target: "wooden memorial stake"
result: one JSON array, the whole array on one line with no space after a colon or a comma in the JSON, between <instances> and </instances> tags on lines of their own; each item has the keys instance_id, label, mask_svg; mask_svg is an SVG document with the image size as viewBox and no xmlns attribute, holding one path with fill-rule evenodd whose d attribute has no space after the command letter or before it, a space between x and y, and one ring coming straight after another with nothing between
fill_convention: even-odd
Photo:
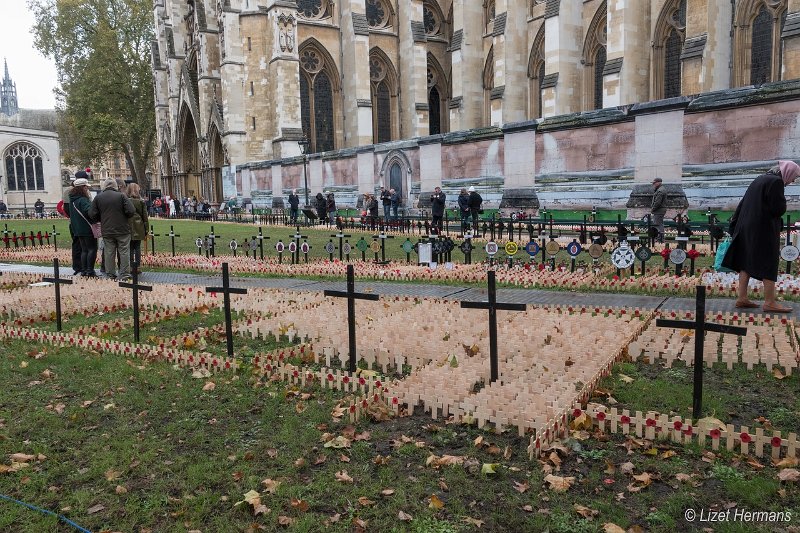
<instances>
[{"instance_id":1,"label":"wooden memorial stake","mask_svg":"<svg viewBox=\"0 0 800 533\"><path fill-rule=\"evenodd\" d=\"M62 318L60 285L62 284L69 285L73 283L71 280L60 278L59 271L59 262L57 258L53 258L53 263L54 275L52 278L44 276L43 281L53 283L55 286L56 322L57 330L58 332L62 331Z\"/></svg>"},{"instance_id":2,"label":"wooden memorial stake","mask_svg":"<svg viewBox=\"0 0 800 533\"><path fill-rule=\"evenodd\" d=\"M6 249L10 248L10 238L7 236L11 233L8 229L7 222L4 226L3 234L3 238L5 245ZM53 227L55 231L55 226L53 226Z\"/></svg>"},{"instance_id":3,"label":"wooden memorial stake","mask_svg":"<svg viewBox=\"0 0 800 533\"><path fill-rule=\"evenodd\" d=\"M151 241L151 256L155 256L155 238L156 236L160 236L159 234L155 234L154 231L153 225L150 225L150 229L149 234Z\"/></svg>"},{"instance_id":4,"label":"wooden memorial stake","mask_svg":"<svg viewBox=\"0 0 800 533\"><path fill-rule=\"evenodd\" d=\"M352 264L347 264L347 290L343 292L341 291L325 290L324 295L330 297L336 297L347 298L348 314L349 346L349 361L348 370L353 374L356 370L356 334L355 301L357 299L375 301L379 300L379 296L375 294L355 293L354 276L354 269Z\"/></svg>"},{"instance_id":5,"label":"wooden memorial stake","mask_svg":"<svg viewBox=\"0 0 800 533\"><path fill-rule=\"evenodd\" d=\"M343 259L343 239L345 238L349 238L352 236L344 234L341 230L336 234L330 236L333 237L337 237L339 240L339 260L342 261Z\"/></svg>"},{"instance_id":6,"label":"wooden memorial stake","mask_svg":"<svg viewBox=\"0 0 800 533\"><path fill-rule=\"evenodd\" d=\"M175 237L180 237L180 235L176 234L175 234L173 225L170 226L170 231L168 235L170 237L171 241L171 247L172 257L175 257L176 254L175 249Z\"/></svg>"},{"instance_id":7,"label":"wooden memorial stake","mask_svg":"<svg viewBox=\"0 0 800 533\"><path fill-rule=\"evenodd\" d=\"M56 231L56 227L57 226L53 225L53 230L51 234L53 238L54 250L54 251L58 252L57 236L61 234L60 233ZM4 230L4 236L6 232ZM6 245L8 244L6 241Z\"/></svg>"},{"instance_id":8,"label":"wooden memorial stake","mask_svg":"<svg viewBox=\"0 0 800 533\"><path fill-rule=\"evenodd\" d=\"M386 239L392 239L395 237L392 235L387 235L383 230L377 235L373 235L373 239L380 239L380 244L381 260L379 264L387 264L385 256L385 249ZM376 264L377 262L377 252L376 254Z\"/></svg>"},{"instance_id":9,"label":"wooden memorial stake","mask_svg":"<svg viewBox=\"0 0 800 533\"><path fill-rule=\"evenodd\" d=\"M134 331L134 339L137 344L140 340L140 328L139 305L139 291L152 291L152 286L140 285L138 280L139 264L134 262L132 270L132 282L119 282L120 287L131 289L133 290L133 309Z\"/></svg>"},{"instance_id":10,"label":"wooden memorial stake","mask_svg":"<svg viewBox=\"0 0 800 533\"><path fill-rule=\"evenodd\" d=\"M230 288L229 275L229 270L228 263L222 263L222 277L223 283L222 287L206 287L207 293L223 293L224 312L226 327L226 334L227 354L229 358L233 358L233 339L230 297L231 294L247 294L247 289Z\"/></svg>"},{"instance_id":11,"label":"wooden memorial stake","mask_svg":"<svg viewBox=\"0 0 800 533\"><path fill-rule=\"evenodd\" d=\"M497 310L520 311L526 311L527 305L523 304L497 303L495 271L491 270L488 273L488 302L474 302L462 301L460 307L470 309L488 309L489 313L490 358L491 378L491 382L495 382L499 376L498 353L497 326Z\"/></svg>"},{"instance_id":12,"label":"wooden memorial stake","mask_svg":"<svg viewBox=\"0 0 800 533\"><path fill-rule=\"evenodd\" d=\"M696 420L701 418L704 356L704 339L706 331L745 336L748 328L705 322L706 287L698 284L697 289L695 322L666 319L656 319L656 327L664 327L695 330L694 378L693 407L693 418Z\"/></svg>"},{"instance_id":13,"label":"wooden memorial stake","mask_svg":"<svg viewBox=\"0 0 800 533\"><path fill-rule=\"evenodd\" d=\"M262 232L262 228L263 227L259 226L259 232L256 238L258 239L259 255L260 260L263 261L264 257L264 240L269 240L271 237L264 236ZM254 256L255 260L255 250L253 250Z\"/></svg>"},{"instance_id":14,"label":"wooden memorial stake","mask_svg":"<svg viewBox=\"0 0 800 533\"><path fill-rule=\"evenodd\" d=\"M212 224L210 233L208 236L210 239L210 253L211 257L215 257L215 244L216 238L221 238L221 236L215 234L214 230L214 226Z\"/></svg>"},{"instance_id":15,"label":"wooden memorial stake","mask_svg":"<svg viewBox=\"0 0 800 533\"><path fill-rule=\"evenodd\" d=\"M292 264L299 264L300 244L300 239L307 239L309 236L301 235L299 226L297 226L296 231L294 235L289 238L295 239L295 249L292 253Z\"/></svg>"}]
</instances>

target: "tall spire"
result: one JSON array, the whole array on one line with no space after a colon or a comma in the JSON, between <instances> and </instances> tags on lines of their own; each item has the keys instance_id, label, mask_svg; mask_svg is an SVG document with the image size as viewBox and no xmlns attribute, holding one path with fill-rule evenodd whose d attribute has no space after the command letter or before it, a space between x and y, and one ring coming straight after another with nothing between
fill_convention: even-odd
<instances>
[{"instance_id":1,"label":"tall spire","mask_svg":"<svg viewBox=\"0 0 800 533\"><path fill-rule=\"evenodd\" d=\"M16 87L12 80L11 80L7 63L7 60L4 56L4 77L0 86L0 114L11 116L18 114L18 103Z\"/></svg>"},{"instance_id":2,"label":"tall spire","mask_svg":"<svg viewBox=\"0 0 800 533\"><path fill-rule=\"evenodd\" d=\"M7 60L4 56L4 70L5 72L4 81L10 81L10 77L7 62Z\"/></svg>"}]
</instances>

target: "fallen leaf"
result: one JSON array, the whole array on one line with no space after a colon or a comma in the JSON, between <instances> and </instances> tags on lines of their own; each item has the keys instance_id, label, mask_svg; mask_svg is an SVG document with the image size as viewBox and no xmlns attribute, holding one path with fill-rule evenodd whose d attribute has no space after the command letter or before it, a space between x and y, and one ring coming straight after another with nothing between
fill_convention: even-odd
<instances>
[{"instance_id":1,"label":"fallen leaf","mask_svg":"<svg viewBox=\"0 0 800 533\"><path fill-rule=\"evenodd\" d=\"M800 481L800 473L797 469L791 468L787 468L780 471L777 476L780 481L791 482L795 482Z\"/></svg>"},{"instance_id":2,"label":"fallen leaf","mask_svg":"<svg viewBox=\"0 0 800 533\"><path fill-rule=\"evenodd\" d=\"M632 378L624 374L619 374L619 379L625 383L630 383L634 381L634 378Z\"/></svg>"},{"instance_id":3,"label":"fallen leaf","mask_svg":"<svg viewBox=\"0 0 800 533\"><path fill-rule=\"evenodd\" d=\"M306 404L302 402L298 402L295 406L295 410L297 414L302 414L307 408Z\"/></svg>"},{"instance_id":4,"label":"fallen leaf","mask_svg":"<svg viewBox=\"0 0 800 533\"><path fill-rule=\"evenodd\" d=\"M398 519L402 521L410 521L414 518L410 515L401 510L400 510L398 514Z\"/></svg>"},{"instance_id":5,"label":"fallen leaf","mask_svg":"<svg viewBox=\"0 0 800 533\"><path fill-rule=\"evenodd\" d=\"M371 500L364 496L358 498L358 503L363 506L368 507L370 506L375 505L376 501Z\"/></svg>"},{"instance_id":6,"label":"fallen leaf","mask_svg":"<svg viewBox=\"0 0 800 533\"><path fill-rule=\"evenodd\" d=\"M604 533L626 533L624 529L617 525L613 523L606 523L603 525L603 529Z\"/></svg>"},{"instance_id":7,"label":"fallen leaf","mask_svg":"<svg viewBox=\"0 0 800 533\"><path fill-rule=\"evenodd\" d=\"M612 475L616 472L617 468L614 464L613 462L608 459L605 460L606 467L604 471L605 474Z\"/></svg>"},{"instance_id":8,"label":"fallen leaf","mask_svg":"<svg viewBox=\"0 0 800 533\"><path fill-rule=\"evenodd\" d=\"M788 456L774 463L775 468L785 468L794 467L798 465L798 458L795 456Z\"/></svg>"},{"instance_id":9,"label":"fallen leaf","mask_svg":"<svg viewBox=\"0 0 800 533\"><path fill-rule=\"evenodd\" d=\"M510 446L506 446L504 451L503 456L505 460L510 460L511 458L513 453L512 450Z\"/></svg>"},{"instance_id":10,"label":"fallen leaf","mask_svg":"<svg viewBox=\"0 0 800 533\"><path fill-rule=\"evenodd\" d=\"M627 462L622 464L619 468L621 473L627 475L632 473L635 469L635 465L631 462Z\"/></svg>"},{"instance_id":11,"label":"fallen leaf","mask_svg":"<svg viewBox=\"0 0 800 533\"><path fill-rule=\"evenodd\" d=\"M324 443L324 448L348 448L351 446L351 442L344 436L340 435Z\"/></svg>"},{"instance_id":12,"label":"fallen leaf","mask_svg":"<svg viewBox=\"0 0 800 533\"><path fill-rule=\"evenodd\" d=\"M476 526L477 528L481 528L484 523L483 521L469 517L464 517L462 521L467 524L470 524Z\"/></svg>"},{"instance_id":13,"label":"fallen leaf","mask_svg":"<svg viewBox=\"0 0 800 533\"><path fill-rule=\"evenodd\" d=\"M37 456L27 454L19 453L15 453L10 455L10 459L15 462L29 462L35 459Z\"/></svg>"},{"instance_id":14,"label":"fallen leaf","mask_svg":"<svg viewBox=\"0 0 800 533\"><path fill-rule=\"evenodd\" d=\"M497 463L483 463L481 470L481 473L486 475L493 474L497 474L496 469L501 465Z\"/></svg>"},{"instance_id":15,"label":"fallen leaf","mask_svg":"<svg viewBox=\"0 0 800 533\"><path fill-rule=\"evenodd\" d=\"M549 483L550 487L549 488L557 492L566 492L575 482L575 477L565 477L555 476L549 473L544 479L545 482Z\"/></svg>"},{"instance_id":16,"label":"fallen leaf","mask_svg":"<svg viewBox=\"0 0 800 533\"><path fill-rule=\"evenodd\" d=\"M479 447L482 445L484 439L483 436L478 436L474 441L474 446Z\"/></svg>"},{"instance_id":17,"label":"fallen leaf","mask_svg":"<svg viewBox=\"0 0 800 533\"><path fill-rule=\"evenodd\" d=\"M356 441L368 441L371 437L371 433L368 431L364 431L364 432L356 434L355 435L353 440Z\"/></svg>"},{"instance_id":18,"label":"fallen leaf","mask_svg":"<svg viewBox=\"0 0 800 533\"><path fill-rule=\"evenodd\" d=\"M599 511L591 509L587 507L577 504L573 504L573 507L577 514L585 518L590 519L598 515L599 515Z\"/></svg>"},{"instance_id":19,"label":"fallen leaf","mask_svg":"<svg viewBox=\"0 0 800 533\"><path fill-rule=\"evenodd\" d=\"M209 381L203 386L202 390L205 391L212 391L214 390L216 386L214 382L213 381Z\"/></svg>"},{"instance_id":20,"label":"fallen leaf","mask_svg":"<svg viewBox=\"0 0 800 533\"><path fill-rule=\"evenodd\" d=\"M381 495L384 496L390 496L394 494L396 490L392 489L385 489L381 491Z\"/></svg>"},{"instance_id":21,"label":"fallen leaf","mask_svg":"<svg viewBox=\"0 0 800 533\"><path fill-rule=\"evenodd\" d=\"M299 458L294 462L294 466L298 468L301 468L305 466L306 462L306 461L303 457Z\"/></svg>"},{"instance_id":22,"label":"fallen leaf","mask_svg":"<svg viewBox=\"0 0 800 533\"><path fill-rule=\"evenodd\" d=\"M87 514L92 515L90 514L95 514L105 509L105 507L101 504L97 504L87 509Z\"/></svg>"},{"instance_id":23,"label":"fallen leaf","mask_svg":"<svg viewBox=\"0 0 800 533\"><path fill-rule=\"evenodd\" d=\"M354 481L353 478L348 475L347 471L339 471L335 473L336 482L337 481L347 483L351 483Z\"/></svg>"},{"instance_id":24,"label":"fallen leaf","mask_svg":"<svg viewBox=\"0 0 800 533\"><path fill-rule=\"evenodd\" d=\"M591 417L584 411L581 415L573 419L570 423L570 428L574 430L591 430L593 425Z\"/></svg>"},{"instance_id":25,"label":"fallen leaf","mask_svg":"<svg viewBox=\"0 0 800 533\"><path fill-rule=\"evenodd\" d=\"M522 507L522 510L526 512L533 512L534 508L529 504Z\"/></svg>"},{"instance_id":26,"label":"fallen leaf","mask_svg":"<svg viewBox=\"0 0 800 533\"><path fill-rule=\"evenodd\" d=\"M439 498L435 495L432 495L429 500L429 508L433 509L438 510L442 509L444 506L444 502Z\"/></svg>"},{"instance_id":27,"label":"fallen leaf","mask_svg":"<svg viewBox=\"0 0 800 533\"><path fill-rule=\"evenodd\" d=\"M676 452L673 450L667 450L661 454L661 458L664 459L666 459L672 457L676 455Z\"/></svg>"},{"instance_id":28,"label":"fallen leaf","mask_svg":"<svg viewBox=\"0 0 800 533\"><path fill-rule=\"evenodd\" d=\"M340 454L340 456L339 460L342 462L344 462L348 463L352 460L348 456L344 454Z\"/></svg>"},{"instance_id":29,"label":"fallen leaf","mask_svg":"<svg viewBox=\"0 0 800 533\"><path fill-rule=\"evenodd\" d=\"M372 462L377 465L384 465L388 464L390 457L391 456L384 456L378 455L374 458L373 458Z\"/></svg>"},{"instance_id":30,"label":"fallen leaf","mask_svg":"<svg viewBox=\"0 0 800 533\"><path fill-rule=\"evenodd\" d=\"M111 469L107 470L104 474L108 482L109 481L113 481L121 477L121 472Z\"/></svg>"},{"instance_id":31,"label":"fallen leaf","mask_svg":"<svg viewBox=\"0 0 800 533\"><path fill-rule=\"evenodd\" d=\"M526 481L521 483L516 481L514 481L514 489L520 493L525 493L529 488L529 483Z\"/></svg>"},{"instance_id":32,"label":"fallen leaf","mask_svg":"<svg viewBox=\"0 0 800 533\"><path fill-rule=\"evenodd\" d=\"M711 417L706 417L698 420L697 427L702 430L708 432L714 429L726 430L726 426L723 422L718 419Z\"/></svg>"},{"instance_id":33,"label":"fallen leaf","mask_svg":"<svg viewBox=\"0 0 800 533\"><path fill-rule=\"evenodd\" d=\"M695 474L691 474L679 473L675 475L676 480L677 480L682 483L686 483L691 481L693 479L694 475Z\"/></svg>"},{"instance_id":34,"label":"fallen leaf","mask_svg":"<svg viewBox=\"0 0 800 533\"><path fill-rule=\"evenodd\" d=\"M301 512L305 512L309 510L309 505L307 501L300 499L292 498L290 502L292 507L296 509Z\"/></svg>"},{"instance_id":35,"label":"fallen leaf","mask_svg":"<svg viewBox=\"0 0 800 533\"><path fill-rule=\"evenodd\" d=\"M778 367L775 367L772 372L772 374L776 379L781 380L787 377L786 376Z\"/></svg>"},{"instance_id":36,"label":"fallen leaf","mask_svg":"<svg viewBox=\"0 0 800 533\"><path fill-rule=\"evenodd\" d=\"M281 484L281 482L268 478L261 481L261 483L265 486L265 491L269 494L275 494L278 488Z\"/></svg>"},{"instance_id":37,"label":"fallen leaf","mask_svg":"<svg viewBox=\"0 0 800 533\"><path fill-rule=\"evenodd\" d=\"M501 450L498 446L494 445L490 445L486 450L486 452L492 455L497 455L501 454Z\"/></svg>"},{"instance_id":38,"label":"fallen leaf","mask_svg":"<svg viewBox=\"0 0 800 533\"><path fill-rule=\"evenodd\" d=\"M124 494L128 492L127 488L121 485L117 485L115 489L116 494Z\"/></svg>"},{"instance_id":39,"label":"fallen leaf","mask_svg":"<svg viewBox=\"0 0 800 533\"><path fill-rule=\"evenodd\" d=\"M278 517L278 521L279 525L284 526L289 526L291 525L296 521L292 518L287 516L281 515Z\"/></svg>"}]
</instances>

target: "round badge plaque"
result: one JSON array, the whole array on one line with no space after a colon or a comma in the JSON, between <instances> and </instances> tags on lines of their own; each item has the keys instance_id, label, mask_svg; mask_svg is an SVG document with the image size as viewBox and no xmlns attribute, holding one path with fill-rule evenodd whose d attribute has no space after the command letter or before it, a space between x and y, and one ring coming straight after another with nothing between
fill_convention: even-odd
<instances>
[{"instance_id":1,"label":"round badge plaque","mask_svg":"<svg viewBox=\"0 0 800 533\"><path fill-rule=\"evenodd\" d=\"M796 247L792 245L786 245L781 249L780 254L781 258L785 261L790 262L795 261L800 255L800 250Z\"/></svg>"},{"instance_id":2,"label":"round badge plaque","mask_svg":"<svg viewBox=\"0 0 800 533\"><path fill-rule=\"evenodd\" d=\"M637 258L641 261L645 262L649 260L652 256L652 252L649 248L645 246L641 246L636 250L635 254Z\"/></svg>"},{"instance_id":3,"label":"round badge plaque","mask_svg":"<svg viewBox=\"0 0 800 533\"><path fill-rule=\"evenodd\" d=\"M352 249L351 245L347 242L342 245L342 250L343 254L348 255L351 253Z\"/></svg>"},{"instance_id":4,"label":"round badge plaque","mask_svg":"<svg viewBox=\"0 0 800 533\"><path fill-rule=\"evenodd\" d=\"M406 239L406 240L401 246L402 250L407 254L409 254L414 250L414 246L412 242L408 239Z\"/></svg>"},{"instance_id":5,"label":"round badge plaque","mask_svg":"<svg viewBox=\"0 0 800 533\"><path fill-rule=\"evenodd\" d=\"M376 240L371 242L370 248L372 251L376 253L380 251L381 247L380 242Z\"/></svg>"},{"instance_id":6,"label":"round badge plaque","mask_svg":"<svg viewBox=\"0 0 800 533\"><path fill-rule=\"evenodd\" d=\"M577 257L581 253L582 249L581 245L578 242L574 241L567 245L566 250L568 254L572 257Z\"/></svg>"},{"instance_id":7,"label":"round badge plaque","mask_svg":"<svg viewBox=\"0 0 800 533\"><path fill-rule=\"evenodd\" d=\"M471 252L474 248L474 247L469 240L466 240L461 243L460 248L462 252L462 253L467 254L471 253Z\"/></svg>"},{"instance_id":8,"label":"round badge plaque","mask_svg":"<svg viewBox=\"0 0 800 533\"><path fill-rule=\"evenodd\" d=\"M526 252L532 257L534 257L539 253L540 249L539 245L536 241L530 240L525 247Z\"/></svg>"},{"instance_id":9,"label":"round badge plaque","mask_svg":"<svg viewBox=\"0 0 800 533\"><path fill-rule=\"evenodd\" d=\"M195 242L196 246L199 248L203 247L203 239L199 237L198 237Z\"/></svg>"},{"instance_id":10,"label":"round badge plaque","mask_svg":"<svg viewBox=\"0 0 800 533\"><path fill-rule=\"evenodd\" d=\"M679 265L684 263L687 257L687 253L683 249L677 248L672 250L669 257L670 261L674 264Z\"/></svg>"},{"instance_id":11,"label":"round badge plaque","mask_svg":"<svg viewBox=\"0 0 800 533\"><path fill-rule=\"evenodd\" d=\"M254 239L249 242L249 248L251 251L255 251L258 247L258 242Z\"/></svg>"},{"instance_id":12,"label":"round badge plaque","mask_svg":"<svg viewBox=\"0 0 800 533\"><path fill-rule=\"evenodd\" d=\"M485 249L486 253L490 256L494 256L498 251L498 247L497 243L493 241L490 241L486 244Z\"/></svg>"},{"instance_id":13,"label":"round badge plaque","mask_svg":"<svg viewBox=\"0 0 800 533\"><path fill-rule=\"evenodd\" d=\"M310 244L309 246L308 242L303 242L300 247L301 252L305 254L307 254L308 253L310 249Z\"/></svg>"},{"instance_id":14,"label":"round badge plaque","mask_svg":"<svg viewBox=\"0 0 800 533\"><path fill-rule=\"evenodd\" d=\"M592 259L598 259L602 256L604 252L603 248L600 244L594 243L588 248L588 253Z\"/></svg>"},{"instance_id":15,"label":"round badge plaque","mask_svg":"<svg viewBox=\"0 0 800 533\"><path fill-rule=\"evenodd\" d=\"M551 240L546 244L545 249L549 256L553 256L557 255L561 248L558 242Z\"/></svg>"},{"instance_id":16,"label":"round badge plaque","mask_svg":"<svg viewBox=\"0 0 800 533\"><path fill-rule=\"evenodd\" d=\"M283 252L285 248L284 243L280 242L277 242L275 246L276 252L281 253Z\"/></svg>"},{"instance_id":17,"label":"round badge plaque","mask_svg":"<svg viewBox=\"0 0 800 533\"><path fill-rule=\"evenodd\" d=\"M233 251L237 250L238 246L238 244L236 240L234 239L230 241L229 246L232 251Z\"/></svg>"},{"instance_id":18,"label":"round badge plaque","mask_svg":"<svg viewBox=\"0 0 800 533\"><path fill-rule=\"evenodd\" d=\"M635 255L630 247L626 243L622 244L612 251L611 256L611 261L614 266L620 269L628 268L635 262Z\"/></svg>"},{"instance_id":19,"label":"round badge plaque","mask_svg":"<svg viewBox=\"0 0 800 533\"><path fill-rule=\"evenodd\" d=\"M290 242L288 248L289 252L294 253L297 251L297 246L295 242Z\"/></svg>"},{"instance_id":20,"label":"round badge plaque","mask_svg":"<svg viewBox=\"0 0 800 533\"><path fill-rule=\"evenodd\" d=\"M518 253L519 249L519 245L516 243L512 241L505 243L505 251L507 255L512 256L513 256Z\"/></svg>"},{"instance_id":21,"label":"round badge plaque","mask_svg":"<svg viewBox=\"0 0 800 533\"><path fill-rule=\"evenodd\" d=\"M369 248L369 245L365 239L361 238L356 244L356 247L359 251L364 252Z\"/></svg>"}]
</instances>

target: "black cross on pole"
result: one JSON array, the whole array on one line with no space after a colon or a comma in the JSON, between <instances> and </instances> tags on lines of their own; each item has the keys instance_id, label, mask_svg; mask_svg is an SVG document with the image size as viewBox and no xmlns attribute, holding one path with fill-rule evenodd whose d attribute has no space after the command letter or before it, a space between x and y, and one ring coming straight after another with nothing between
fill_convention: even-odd
<instances>
[{"instance_id":1,"label":"black cross on pole","mask_svg":"<svg viewBox=\"0 0 800 533\"><path fill-rule=\"evenodd\" d=\"M380 264L386 264L387 262L385 256L385 249L386 239L392 239L395 237L392 235L387 235L383 230L377 235L373 235L373 239L380 239L381 245L381 260Z\"/></svg>"},{"instance_id":2,"label":"black cross on pole","mask_svg":"<svg viewBox=\"0 0 800 533\"><path fill-rule=\"evenodd\" d=\"M54 251L58 252L57 236L61 234L60 233L56 231L56 227L57 226L53 225L53 230L51 234L53 238L54 250Z\"/></svg>"},{"instance_id":3,"label":"black cross on pole","mask_svg":"<svg viewBox=\"0 0 800 533\"><path fill-rule=\"evenodd\" d=\"M491 378L491 382L496 382L499 376L498 353L497 332L497 310L520 311L526 311L527 305L523 304L497 303L496 284L495 271L491 270L488 273L488 302L474 302L462 301L460 307L470 309L489 309L490 358Z\"/></svg>"},{"instance_id":4,"label":"black cross on pole","mask_svg":"<svg viewBox=\"0 0 800 533\"><path fill-rule=\"evenodd\" d=\"M59 262L57 258L53 258L53 263L54 275L52 278L44 276L43 281L53 283L55 286L56 321L57 331L61 332L62 326L61 294L60 287L61 284L69 285L73 283L72 280L60 278L59 271Z\"/></svg>"},{"instance_id":5,"label":"black cross on pole","mask_svg":"<svg viewBox=\"0 0 800 533\"><path fill-rule=\"evenodd\" d=\"M705 322L706 289L705 285L697 285L695 322L666 319L656 319L656 327L665 327L694 330L695 334L694 384L693 399L693 419L701 419L704 357L704 337L706 331L716 332L725 334L746 335L748 328Z\"/></svg>"},{"instance_id":6,"label":"black cross on pole","mask_svg":"<svg viewBox=\"0 0 800 533\"><path fill-rule=\"evenodd\" d=\"M262 229L259 225L259 232L257 237L259 244L259 257L263 262L264 256L264 239L269 240L271 237L263 236ZM255 258L255 250L254 252L254 260Z\"/></svg>"},{"instance_id":7,"label":"black cross on pole","mask_svg":"<svg viewBox=\"0 0 800 533\"><path fill-rule=\"evenodd\" d=\"M133 290L133 308L134 330L134 340L138 343L140 339L139 297L139 291L152 291L152 286L139 285L138 277L139 267L138 263L134 263L132 270L132 282L119 282L120 287L131 289Z\"/></svg>"},{"instance_id":8,"label":"black cross on pole","mask_svg":"<svg viewBox=\"0 0 800 533\"><path fill-rule=\"evenodd\" d=\"M175 249L175 237L180 237L180 235L176 234L175 234L173 225L170 226L170 231L168 235L170 237L171 241L171 245L172 257L175 257L176 254Z\"/></svg>"},{"instance_id":9,"label":"black cross on pole","mask_svg":"<svg viewBox=\"0 0 800 533\"><path fill-rule=\"evenodd\" d=\"M233 357L233 342L232 323L230 301L230 294L247 294L247 289L230 288L228 263L222 263L222 279L223 283L222 287L206 287L206 291L210 293L223 293L224 312L226 327L226 335L227 353L228 357Z\"/></svg>"},{"instance_id":10,"label":"black cross on pole","mask_svg":"<svg viewBox=\"0 0 800 533\"><path fill-rule=\"evenodd\" d=\"M210 246L210 251L211 257L215 257L215 242L216 238L221 238L221 236L215 234L214 230L214 226L212 224L210 234L207 236L211 239Z\"/></svg>"},{"instance_id":11,"label":"black cross on pole","mask_svg":"<svg viewBox=\"0 0 800 533\"><path fill-rule=\"evenodd\" d=\"M300 238L307 239L308 237L304 235L301 235L299 226L297 226L295 234L291 238L295 239L295 250L292 255L292 263L294 264L299 263L300 245Z\"/></svg>"},{"instance_id":12,"label":"black cross on pole","mask_svg":"<svg viewBox=\"0 0 800 533\"><path fill-rule=\"evenodd\" d=\"M347 264L347 288L346 292L329 290L324 291L324 296L347 298L348 312L349 346L349 363L348 370L353 374L356 370L356 335L355 302L356 299L376 301L380 297L375 294L355 293L354 272L353 265Z\"/></svg>"},{"instance_id":13,"label":"black cross on pole","mask_svg":"<svg viewBox=\"0 0 800 533\"><path fill-rule=\"evenodd\" d=\"M338 237L339 241L339 260L342 261L343 259L343 253L342 249L343 241L344 238L349 238L352 236L344 234L341 230L336 234L330 236L333 237Z\"/></svg>"},{"instance_id":14,"label":"black cross on pole","mask_svg":"<svg viewBox=\"0 0 800 533\"><path fill-rule=\"evenodd\" d=\"M155 238L156 236L160 236L159 234L155 234L154 231L153 225L150 225L150 230L149 235L151 239L151 256L155 256ZM174 250L173 252L173 257L174 255Z\"/></svg>"}]
</instances>

